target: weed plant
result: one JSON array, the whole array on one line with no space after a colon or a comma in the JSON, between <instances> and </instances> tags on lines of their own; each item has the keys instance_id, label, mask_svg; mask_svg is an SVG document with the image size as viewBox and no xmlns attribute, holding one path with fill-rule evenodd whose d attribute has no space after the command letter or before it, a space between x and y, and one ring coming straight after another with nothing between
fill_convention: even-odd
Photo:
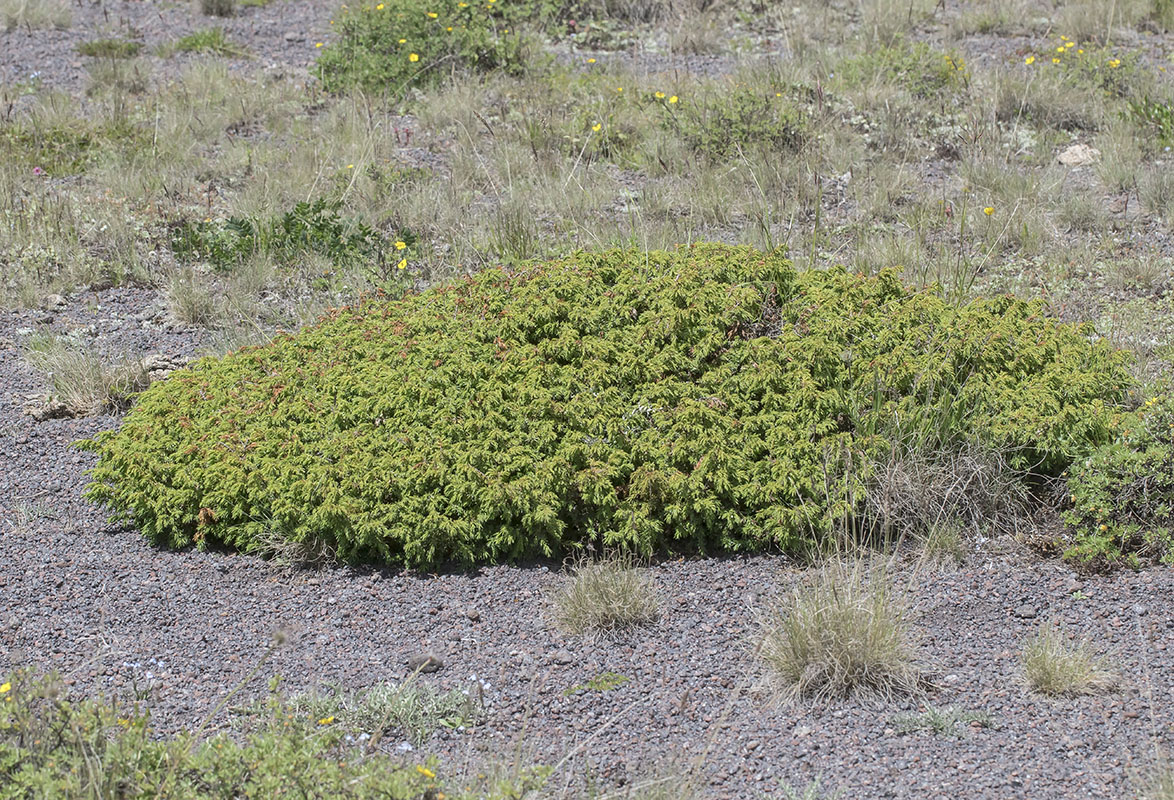
<instances>
[{"instance_id":1,"label":"weed plant","mask_svg":"<svg viewBox=\"0 0 1174 800\"><path fill-rule=\"evenodd\" d=\"M76 49L80 55L97 58L118 59L125 59L132 58L140 53L142 47L141 43L122 39L109 38L88 41L78 44Z\"/></svg>"},{"instance_id":2,"label":"weed plant","mask_svg":"<svg viewBox=\"0 0 1174 800\"><path fill-rule=\"evenodd\" d=\"M61 401L70 414L77 416L125 410L133 396L147 387L149 380L141 364L132 362L111 366L89 349L74 341L51 335L42 335L31 338L26 347L25 357L29 364L46 375L52 386L51 400Z\"/></svg>"}]
</instances>

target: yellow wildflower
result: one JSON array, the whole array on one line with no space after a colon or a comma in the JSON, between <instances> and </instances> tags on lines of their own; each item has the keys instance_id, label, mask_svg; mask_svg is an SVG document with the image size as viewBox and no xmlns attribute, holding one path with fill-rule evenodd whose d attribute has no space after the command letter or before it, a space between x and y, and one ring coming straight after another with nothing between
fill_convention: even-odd
<instances>
[{"instance_id":1,"label":"yellow wildflower","mask_svg":"<svg viewBox=\"0 0 1174 800\"><path fill-rule=\"evenodd\" d=\"M324 43L322 42L317 42L315 45L316 48L320 48L324 46Z\"/></svg>"},{"instance_id":2,"label":"yellow wildflower","mask_svg":"<svg viewBox=\"0 0 1174 800\"><path fill-rule=\"evenodd\" d=\"M381 3L376 6L376 10L383 10L385 6L383 6L385 5Z\"/></svg>"},{"instance_id":3,"label":"yellow wildflower","mask_svg":"<svg viewBox=\"0 0 1174 800\"><path fill-rule=\"evenodd\" d=\"M1052 63L1055 64L1059 64L1061 63L1059 58L1055 57L1052 58Z\"/></svg>"},{"instance_id":4,"label":"yellow wildflower","mask_svg":"<svg viewBox=\"0 0 1174 800\"><path fill-rule=\"evenodd\" d=\"M328 725L334 722L335 718L333 715L318 719L318 725Z\"/></svg>"},{"instance_id":5,"label":"yellow wildflower","mask_svg":"<svg viewBox=\"0 0 1174 800\"><path fill-rule=\"evenodd\" d=\"M427 16L432 19L436 19L439 15L435 12L429 12L428 11Z\"/></svg>"},{"instance_id":6,"label":"yellow wildflower","mask_svg":"<svg viewBox=\"0 0 1174 800\"><path fill-rule=\"evenodd\" d=\"M436 777L434 772L422 765L417 765L416 769L418 773L430 779L432 779Z\"/></svg>"},{"instance_id":7,"label":"yellow wildflower","mask_svg":"<svg viewBox=\"0 0 1174 800\"><path fill-rule=\"evenodd\" d=\"M654 93L655 98L660 99L666 98L665 97L665 93L661 91L658 91Z\"/></svg>"},{"instance_id":8,"label":"yellow wildflower","mask_svg":"<svg viewBox=\"0 0 1174 800\"><path fill-rule=\"evenodd\" d=\"M989 216L993 215L994 211L995 211L994 207L989 206L984 208L983 209L983 213L989 217Z\"/></svg>"},{"instance_id":9,"label":"yellow wildflower","mask_svg":"<svg viewBox=\"0 0 1174 800\"><path fill-rule=\"evenodd\" d=\"M669 104L674 104L678 102L678 98L675 94L668 99Z\"/></svg>"},{"instance_id":10,"label":"yellow wildflower","mask_svg":"<svg viewBox=\"0 0 1174 800\"><path fill-rule=\"evenodd\" d=\"M1113 59L1108 62L1109 68L1115 68L1119 67L1121 63L1120 59Z\"/></svg>"},{"instance_id":11,"label":"yellow wildflower","mask_svg":"<svg viewBox=\"0 0 1174 800\"><path fill-rule=\"evenodd\" d=\"M10 691L12 687L10 682L4 682L0 687L0 694L6 693Z\"/></svg>"},{"instance_id":12,"label":"yellow wildflower","mask_svg":"<svg viewBox=\"0 0 1174 800\"><path fill-rule=\"evenodd\" d=\"M396 250L401 250L406 249L407 245L404 241L396 241L394 244Z\"/></svg>"},{"instance_id":13,"label":"yellow wildflower","mask_svg":"<svg viewBox=\"0 0 1174 800\"><path fill-rule=\"evenodd\" d=\"M1033 55L1029 55L1025 60L1025 64L1029 65L1033 64L1035 60L1035 56Z\"/></svg>"},{"instance_id":14,"label":"yellow wildflower","mask_svg":"<svg viewBox=\"0 0 1174 800\"><path fill-rule=\"evenodd\" d=\"M400 44L404 44L406 43L406 39L402 38L399 41Z\"/></svg>"},{"instance_id":15,"label":"yellow wildflower","mask_svg":"<svg viewBox=\"0 0 1174 800\"><path fill-rule=\"evenodd\" d=\"M623 91L623 87L617 87L616 90L618 93L622 93Z\"/></svg>"},{"instance_id":16,"label":"yellow wildflower","mask_svg":"<svg viewBox=\"0 0 1174 800\"><path fill-rule=\"evenodd\" d=\"M413 52L409 54L409 61L415 63L413 62L418 62L419 58L418 54Z\"/></svg>"},{"instance_id":17,"label":"yellow wildflower","mask_svg":"<svg viewBox=\"0 0 1174 800\"><path fill-rule=\"evenodd\" d=\"M1065 45L1065 49L1069 49L1075 46L1075 42L1070 41Z\"/></svg>"},{"instance_id":18,"label":"yellow wildflower","mask_svg":"<svg viewBox=\"0 0 1174 800\"><path fill-rule=\"evenodd\" d=\"M405 269L407 265L407 259L405 258L400 260L397 265L397 268L401 270Z\"/></svg>"},{"instance_id":19,"label":"yellow wildflower","mask_svg":"<svg viewBox=\"0 0 1174 800\"><path fill-rule=\"evenodd\" d=\"M600 123L596 123L596 124L592 126L592 131L597 132L601 131L601 127L602 127Z\"/></svg>"},{"instance_id":20,"label":"yellow wildflower","mask_svg":"<svg viewBox=\"0 0 1174 800\"><path fill-rule=\"evenodd\" d=\"M596 63L596 59L594 58L588 58L585 63L591 64Z\"/></svg>"}]
</instances>

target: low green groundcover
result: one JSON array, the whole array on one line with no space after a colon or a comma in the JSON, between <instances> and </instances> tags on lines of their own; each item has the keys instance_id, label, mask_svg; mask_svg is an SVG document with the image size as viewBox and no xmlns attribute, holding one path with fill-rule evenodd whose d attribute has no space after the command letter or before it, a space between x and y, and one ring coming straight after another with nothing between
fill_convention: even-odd
<instances>
[{"instance_id":1,"label":"low green groundcover","mask_svg":"<svg viewBox=\"0 0 1174 800\"><path fill-rule=\"evenodd\" d=\"M80 444L100 455L88 493L157 543L178 547L213 543L256 553L299 544L323 545L345 559L424 565L447 561L486 562L561 554L582 546L703 551L794 550L816 544L857 510L872 462L895 446L949 447L976 440L997 450L1030 480L1058 478L1077 460L1115 441L1129 386L1128 357L1078 327L1048 320L1038 304L1004 297L954 306L933 292L909 289L890 270L870 278L838 269L797 273L782 253L699 244L670 253L618 251L584 254L516 270L495 269L393 302L374 299L334 311L314 327L217 359L204 359L144 392L119 429Z\"/></svg>"}]
</instances>

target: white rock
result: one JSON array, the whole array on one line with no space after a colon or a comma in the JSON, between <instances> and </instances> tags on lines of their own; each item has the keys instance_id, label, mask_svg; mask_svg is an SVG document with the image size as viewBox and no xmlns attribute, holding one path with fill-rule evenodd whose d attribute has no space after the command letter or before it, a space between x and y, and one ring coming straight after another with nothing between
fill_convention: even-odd
<instances>
[{"instance_id":1,"label":"white rock","mask_svg":"<svg viewBox=\"0 0 1174 800\"><path fill-rule=\"evenodd\" d=\"M1099 159L1100 151L1085 144L1076 144L1069 147L1059 154L1057 159L1060 164L1071 167L1084 166L1090 165L1094 163Z\"/></svg>"}]
</instances>

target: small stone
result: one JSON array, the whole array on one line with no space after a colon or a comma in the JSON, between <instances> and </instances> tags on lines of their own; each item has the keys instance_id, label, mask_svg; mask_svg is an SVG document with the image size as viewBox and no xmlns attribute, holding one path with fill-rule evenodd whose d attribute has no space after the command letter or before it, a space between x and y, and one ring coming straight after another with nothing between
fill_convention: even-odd
<instances>
[{"instance_id":1,"label":"small stone","mask_svg":"<svg viewBox=\"0 0 1174 800\"><path fill-rule=\"evenodd\" d=\"M551 658L556 664L564 665L572 663L575 659L573 654L566 650L558 650L551 654Z\"/></svg>"},{"instance_id":2,"label":"small stone","mask_svg":"<svg viewBox=\"0 0 1174 800\"><path fill-rule=\"evenodd\" d=\"M427 673L434 673L441 669L444 665L442 660L434 654L430 653L418 653L411 656L407 659L407 666L412 672Z\"/></svg>"},{"instance_id":3,"label":"small stone","mask_svg":"<svg viewBox=\"0 0 1174 800\"><path fill-rule=\"evenodd\" d=\"M470 621L475 622L480 621L481 617L480 612L474 608L470 608L465 611L465 615Z\"/></svg>"},{"instance_id":4,"label":"small stone","mask_svg":"<svg viewBox=\"0 0 1174 800\"><path fill-rule=\"evenodd\" d=\"M1100 151L1085 144L1075 144L1065 149L1057 158L1058 162L1063 165L1071 167L1085 166L1096 163L1100 155Z\"/></svg>"},{"instance_id":5,"label":"small stone","mask_svg":"<svg viewBox=\"0 0 1174 800\"><path fill-rule=\"evenodd\" d=\"M42 306L49 309L58 309L66 306L67 302L63 296L59 294L48 294L43 300Z\"/></svg>"},{"instance_id":6,"label":"small stone","mask_svg":"<svg viewBox=\"0 0 1174 800\"><path fill-rule=\"evenodd\" d=\"M293 43L305 41L305 35L294 31L289 31L284 36L284 41Z\"/></svg>"},{"instance_id":7,"label":"small stone","mask_svg":"<svg viewBox=\"0 0 1174 800\"><path fill-rule=\"evenodd\" d=\"M1017 617L1023 619L1032 619L1036 617L1038 612L1036 608L1029 604L1023 604L1014 609L1013 614Z\"/></svg>"}]
</instances>

